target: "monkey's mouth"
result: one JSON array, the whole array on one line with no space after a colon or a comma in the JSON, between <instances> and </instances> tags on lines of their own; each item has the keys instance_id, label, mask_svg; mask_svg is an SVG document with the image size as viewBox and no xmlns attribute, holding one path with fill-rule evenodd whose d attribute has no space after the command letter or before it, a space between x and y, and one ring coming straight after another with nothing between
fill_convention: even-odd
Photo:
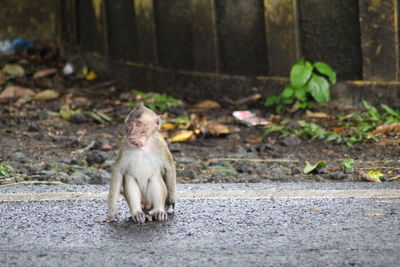
<instances>
[{"instance_id":1,"label":"monkey's mouth","mask_svg":"<svg viewBox=\"0 0 400 267\"><path fill-rule=\"evenodd\" d=\"M138 138L131 137L127 138L128 143L133 146L137 147L141 147L145 146L146 142L146 138Z\"/></svg>"}]
</instances>

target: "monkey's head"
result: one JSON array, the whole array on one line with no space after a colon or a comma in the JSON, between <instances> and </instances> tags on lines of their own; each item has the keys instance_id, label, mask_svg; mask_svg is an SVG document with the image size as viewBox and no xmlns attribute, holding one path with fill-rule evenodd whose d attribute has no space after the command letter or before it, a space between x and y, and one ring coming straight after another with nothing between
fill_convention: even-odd
<instances>
[{"instance_id":1,"label":"monkey's head","mask_svg":"<svg viewBox=\"0 0 400 267\"><path fill-rule=\"evenodd\" d=\"M125 120L126 140L131 146L140 147L144 147L152 134L159 129L160 125L160 119L158 115L150 109L144 106L143 103L139 103L128 115Z\"/></svg>"}]
</instances>

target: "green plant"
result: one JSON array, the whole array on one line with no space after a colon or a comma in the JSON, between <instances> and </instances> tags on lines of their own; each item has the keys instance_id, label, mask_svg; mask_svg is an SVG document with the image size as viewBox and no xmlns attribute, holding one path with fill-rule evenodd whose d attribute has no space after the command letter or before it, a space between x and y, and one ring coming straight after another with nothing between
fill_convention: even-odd
<instances>
[{"instance_id":1,"label":"green plant","mask_svg":"<svg viewBox=\"0 0 400 267\"><path fill-rule=\"evenodd\" d=\"M280 124L271 124L266 127L265 134L267 135L273 132L281 132L280 139L289 136L297 136L306 139L316 139L328 141L333 141L337 143L344 143L350 146L366 140L378 140L376 136L371 132L378 127L376 126L393 123L400 123L400 111L397 111L385 105L381 105L384 112L380 113L378 109L364 101L363 105L366 111L351 113L343 116L339 116L338 123L332 130L324 128L320 125L301 120L297 121L298 128L290 127L287 121L284 121ZM339 131L336 129L342 129Z\"/></svg>"},{"instance_id":2,"label":"green plant","mask_svg":"<svg viewBox=\"0 0 400 267\"><path fill-rule=\"evenodd\" d=\"M345 172L352 172L354 171L354 167L352 166L354 163L354 159L350 159L352 158L348 159L344 159L342 162L342 170Z\"/></svg>"},{"instance_id":3,"label":"green plant","mask_svg":"<svg viewBox=\"0 0 400 267\"><path fill-rule=\"evenodd\" d=\"M316 102L323 104L330 100L330 86L336 83L336 74L329 65L323 62L317 62L313 64L311 62L301 59L292 66L290 74L290 83L284 89L279 96L272 96L267 99L264 104L266 106L270 106L276 104L276 111L281 112L289 110L306 109L311 108Z\"/></svg>"},{"instance_id":4,"label":"green plant","mask_svg":"<svg viewBox=\"0 0 400 267\"><path fill-rule=\"evenodd\" d=\"M304 167L303 172L304 174L308 174L318 169L319 168L323 168L327 167L327 163L323 161L319 161L315 164L311 164L310 162L306 161L306 166Z\"/></svg>"},{"instance_id":5,"label":"green plant","mask_svg":"<svg viewBox=\"0 0 400 267\"><path fill-rule=\"evenodd\" d=\"M7 177L9 177L11 172L15 171L14 170L12 166L7 164L0 164L0 176Z\"/></svg>"},{"instance_id":6,"label":"green plant","mask_svg":"<svg viewBox=\"0 0 400 267\"><path fill-rule=\"evenodd\" d=\"M151 109L156 109L162 112L168 110L171 106L176 105L180 105L182 104L181 100L175 98L166 94L148 93L143 92L136 90L132 90L132 92L136 97L137 101L134 101L129 104L133 107L137 105L138 101L143 101L145 105Z\"/></svg>"}]
</instances>

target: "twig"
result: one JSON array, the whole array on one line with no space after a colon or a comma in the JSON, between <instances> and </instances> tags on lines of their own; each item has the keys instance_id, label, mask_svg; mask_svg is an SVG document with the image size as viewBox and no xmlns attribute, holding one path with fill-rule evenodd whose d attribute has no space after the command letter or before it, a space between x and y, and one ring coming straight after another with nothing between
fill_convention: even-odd
<instances>
[{"instance_id":1,"label":"twig","mask_svg":"<svg viewBox=\"0 0 400 267\"><path fill-rule=\"evenodd\" d=\"M92 86L87 87L82 90L90 90L99 89L110 86L114 85L114 82L112 81L108 81L100 83L99 83Z\"/></svg>"},{"instance_id":2,"label":"twig","mask_svg":"<svg viewBox=\"0 0 400 267\"><path fill-rule=\"evenodd\" d=\"M300 162L299 160L295 160L277 159L257 159L239 158L216 158L212 159L209 159L208 162L225 161L239 161L256 162L289 162L296 163Z\"/></svg>"},{"instance_id":3,"label":"twig","mask_svg":"<svg viewBox=\"0 0 400 267\"><path fill-rule=\"evenodd\" d=\"M61 182L53 181L22 181L20 182L12 183L0 185L0 187L12 186L21 185L39 184L56 185L62 186L66 186L66 184Z\"/></svg>"},{"instance_id":4,"label":"twig","mask_svg":"<svg viewBox=\"0 0 400 267\"><path fill-rule=\"evenodd\" d=\"M94 146L95 142L96 141L93 141L89 143L90 144L85 147L86 148L76 150L71 152L70 154L71 158L72 156L82 154L88 151Z\"/></svg>"},{"instance_id":5,"label":"twig","mask_svg":"<svg viewBox=\"0 0 400 267\"><path fill-rule=\"evenodd\" d=\"M396 180L400 178L400 175L397 175L391 178L387 180L389 181L393 181Z\"/></svg>"},{"instance_id":6,"label":"twig","mask_svg":"<svg viewBox=\"0 0 400 267\"><path fill-rule=\"evenodd\" d=\"M224 98L225 101L235 106L239 106L248 102L252 101L257 100L262 97L262 95L258 93L257 93L250 96L239 99L235 101L226 96Z\"/></svg>"}]
</instances>

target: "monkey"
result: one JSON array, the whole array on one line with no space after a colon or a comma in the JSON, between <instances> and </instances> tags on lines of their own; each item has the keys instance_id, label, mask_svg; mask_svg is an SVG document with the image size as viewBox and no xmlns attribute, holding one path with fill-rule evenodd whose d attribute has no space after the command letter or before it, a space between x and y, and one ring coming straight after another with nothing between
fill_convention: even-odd
<instances>
[{"instance_id":1,"label":"monkey","mask_svg":"<svg viewBox=\"0 0 400 267\"><path fill-rule=\"evenodd\" d=\"M127 202L134 222L140 224L145 223L146 219L149 220L163 221L167 219L167 209L175 207L176 197L176 173L174 160L166 142L159 132L161 122L159 116L152 110L139 103L127 116L124 123L126 133L122 140L120 148L115 162L112 168L112 175L110 183L108 198L108 216L105 221L109 222L117 220L116 214L117 208L117 201L121 192Z\"/></svg>"}]
</instances>

